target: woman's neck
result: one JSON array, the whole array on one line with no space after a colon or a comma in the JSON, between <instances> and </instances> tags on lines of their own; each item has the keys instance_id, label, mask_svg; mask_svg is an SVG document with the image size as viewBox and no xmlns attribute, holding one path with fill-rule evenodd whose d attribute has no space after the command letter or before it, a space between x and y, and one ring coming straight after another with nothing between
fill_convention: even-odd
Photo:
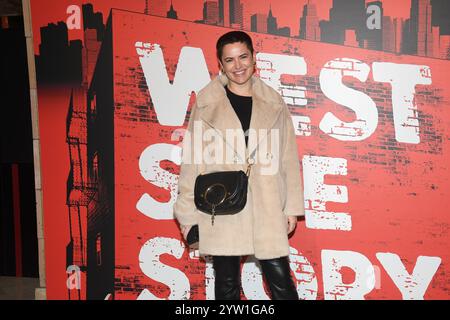
<instances>
[{"instance_id":1,"label":"woman's neck","mask_svg":"<svg viewBox=\"0 0 450 320\"><path fill-rule=\"evenodd\" d=\"M227 86L230 91L235 94L241 96L246 96L251 97L252 95L252 88L251 83L246 84L245 86L241 86L233 85L233 83L228 83Z\"/></svg>"}]
</instances>

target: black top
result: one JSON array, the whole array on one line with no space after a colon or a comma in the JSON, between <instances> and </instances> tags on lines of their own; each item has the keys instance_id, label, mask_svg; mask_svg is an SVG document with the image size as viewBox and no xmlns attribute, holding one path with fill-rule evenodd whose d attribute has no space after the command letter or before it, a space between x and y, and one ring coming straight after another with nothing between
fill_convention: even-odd
<instances>
[{"instance_id":1,"label":"black top","mask_svg":"<svg viewBox=\"0 0 450 320\"><path fill-rule=\"evenodd\" d=\"M233 108L241 123L242 128L244 132L246 145L248 144L248 134L247 130L249 129L251 117L252 109L252 96L243 96L237 95L229 90L228 86L225 86L227 96Z\"/></svg>"}]
</instances>

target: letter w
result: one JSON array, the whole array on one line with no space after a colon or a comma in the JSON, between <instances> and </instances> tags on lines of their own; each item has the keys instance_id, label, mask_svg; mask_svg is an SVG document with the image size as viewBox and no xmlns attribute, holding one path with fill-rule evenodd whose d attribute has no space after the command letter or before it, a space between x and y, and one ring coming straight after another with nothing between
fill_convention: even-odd
<instances>
[{"instance_id":1,"label":"letter w","mask_svg":"<svg viewBox=\"0 0 450 320\"><path fill-rule=\"evenodd\" d=\"M155 44L136 42L135 46L143 70L147 85L149 90L159 123L166 126L182 126L185 118L187 109L192 92L197 92L207 84L211 80L203 53L200 48L186 47L182 47L173 83L170 82L163 54L159 44Z\"/></svg>"}]
</instances>

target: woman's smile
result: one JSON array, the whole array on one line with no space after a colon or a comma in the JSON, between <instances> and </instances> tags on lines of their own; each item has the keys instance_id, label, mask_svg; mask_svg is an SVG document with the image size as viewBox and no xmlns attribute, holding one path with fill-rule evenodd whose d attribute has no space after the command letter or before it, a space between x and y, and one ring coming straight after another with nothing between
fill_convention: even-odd
<instances>
[{"instance_id":1,"label":"woman's smile","mask_svg":"<svg viewBox=\"0 0 450 320\"><path fill-rule=\"evenodd\" d=\"M233 72L237 75L241 75L244 74L245 70L239 70L241 71L237 71Z\"/></svg>"}]
</instances>

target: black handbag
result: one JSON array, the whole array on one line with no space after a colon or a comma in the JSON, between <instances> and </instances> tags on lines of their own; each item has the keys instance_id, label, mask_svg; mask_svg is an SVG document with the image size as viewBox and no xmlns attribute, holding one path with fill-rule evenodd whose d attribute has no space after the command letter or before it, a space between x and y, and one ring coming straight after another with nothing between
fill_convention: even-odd
<instances>
[{"instance_id":1,"label":"black handbag","mask_svg":"<svg viewBox=\"0 0 450 320\"><path fill-rule=\"evenodd\" d=\"M199 241L199 229L198 225L193 225L187 235L186 240L189 246L192 246L198 243Z\"/></svg>"},{"instance_id":2,"label":"black handbag","mask_svg":"<svg viewBox=\"0 0 450 320\"><path fill-rule=\"evenodd\" d=\"M211 215L211 222L213 226L215 215L230 215L238 213L245 207L247 200L248 179L252 163L248 162L247 173L241 170L237 171L221 171L204 174L200 174L196 179L194 189L194 202L198 210Z\"/></svg>"}]
</instances>

